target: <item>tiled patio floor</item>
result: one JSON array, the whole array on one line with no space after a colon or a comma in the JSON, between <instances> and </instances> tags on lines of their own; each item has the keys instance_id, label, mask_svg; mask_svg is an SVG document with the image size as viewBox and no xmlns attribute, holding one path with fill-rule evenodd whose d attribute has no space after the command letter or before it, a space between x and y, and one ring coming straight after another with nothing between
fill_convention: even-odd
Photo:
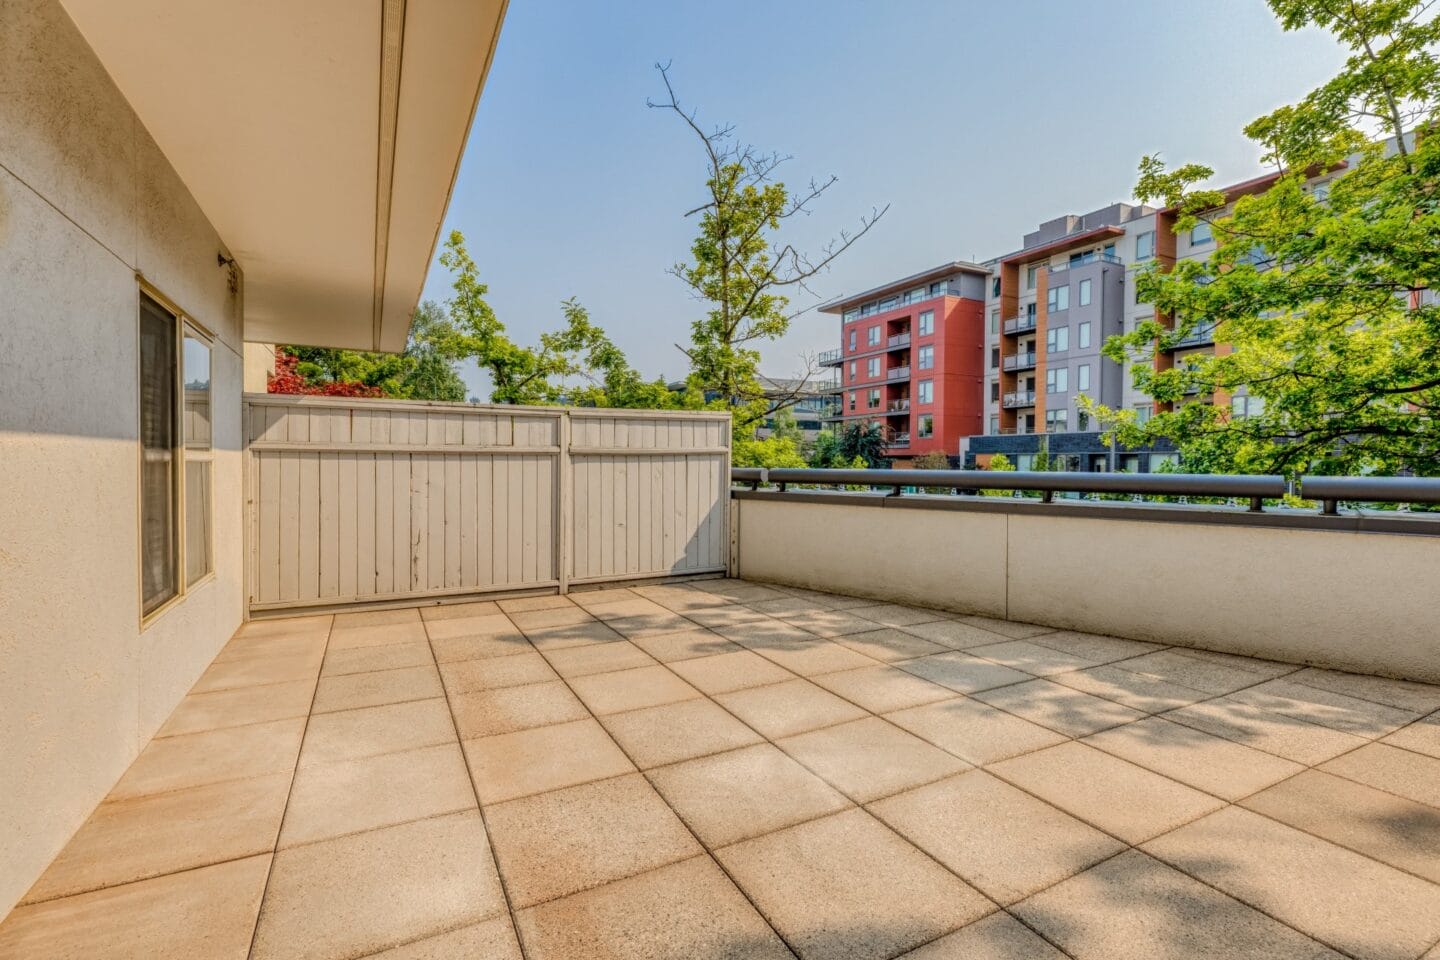
<instances>
[{"instance_id":1,"label":"tiled patio floor","mask_svg":"<svg viewBox=\"0 0 1440 960\"><path fill-rule=\"evenodd\" d=\"M0 927L0 958L364 958L894 958L982 960L1349 957L1440 960L1440 688L733 581L718 580L573 595L253 623L231 642L90 820Z\"/></svg>"}]
</instances>

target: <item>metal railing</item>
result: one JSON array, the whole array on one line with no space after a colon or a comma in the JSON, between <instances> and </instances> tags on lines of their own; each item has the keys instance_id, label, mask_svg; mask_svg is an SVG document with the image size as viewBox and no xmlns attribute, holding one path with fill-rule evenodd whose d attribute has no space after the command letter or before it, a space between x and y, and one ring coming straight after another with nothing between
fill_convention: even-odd
<instances>
[{"instance_id":1,"label":"metal railing","mask_svg":"<svg viewBox=\"0 0 1440 960\"><path fill-rule=\"evenodd\" d=\"M1023 315L1018 317L1005 320L1003 324L1003 332L1006 334L1012 334L1024 332L1035 329L1037 325L1037 317L1033 315Z\"/></svg>"},{"instance_id":2,"label":"metal railing","mask_svg":"<svg viewBox=\"0 0 1440 960\"><path fill-rule=\"evenodd\" d=\"M1018 391L1003 394L1002 407L1009 409L1035 406L1036 391Z\"/></svg>"},{"instance_id":3,"label":"metal railing","mask_svg":"<svg viewBox=\"0 0 1440 960\"><path fill-rule=\"evenodd\" d=\"M889 368L886 372L886 379L889 381L908 380L910 376L910 367L906 365Z\"/></svg>"},{"instance_id":4,"label":"metal railing","mask_svg":"<svg viewBox=\"0 0 1440 960\"><path fill-rule=\"evenodd\" d=\"M1292 483L1282 476L1266 475L1001 471L981 470L887 470L855 469L731 468L732 483L775 485L783 493L790 484L892 488L891 496L900 495L905 488L938 488L965 491L1001 490L1039 492L1042 502L1051 503L1056 493L1216 498L1248 501L1250 512L1263 512L1265 500L1280 500L1288 495L1319 502L1322 514L1338 515L1340 503L1417 504L1440 504L1440 478L1304 476Z\"/></svg>"},{"instance_id":5,"label":"metal railing","mask_svg":"<svg viewBox=\"0 0 1440 960\"><path fill-rule=\"evenodd\" d=\"M911 340L911 334L907 332L894 335L887 338L887 346L890 350L910 345Z\"/></svg>"},{"instance_id":6,"label":"metal railing","mask_svg":"<svg viewBox=\"0 0 1440 960\"><path fill-rule=\"evenodd\" d=\"M908 433L897 433L891 436L886 442L886 446L891 447L908 447L910 443L910 434Z\"/></svg>"},{"instance_id":7,"label":"metal railing","mask_svg":"<svg viewBox=\"0 0 1440 960\"><path fill-rule=\"evenodd\" d=\"M1010 355L1003 358L1003 370L1012 371L1034 368L1037 364L1038 353L1032 351L1027 353Z\"/></svg>"},{"instance_id":8,"label":"metal railing","mask_svg":"<svg viewBox=\"0 0 1440 960\"><path fill-rule=\"evenodd\" d=\"M1166 348L1172 350L1193 346L1207 345L1215 343L1215 324L1209 324L1194 328L1178 339L1168 344Z\"/></svg>"},{"instance_id":9,"label":"metal railing","mask_svg":"<svg viewBox=\"0 0 1440 960\"><path fill-rule=\"evenodd\" d=\"M832 349L819 353L817 363L822 366L839 366L843 361L843 349Z\"/></svg>"},{"instance_id":10,"label":"metal railing","mask_svg":"<svg viewBox=\"0 0 1440 960\"><path fill-rule=\"evenodd\" d=\"M888 408L888 412L901 412L908 411L910 407L910 398L900 398L889 403Z\"/></svg>"},{"instance_id":11,"label":"metal railing","mask_svg":"<svg viewBox=\"0 0 1440 960\"><path fill-rule=\"evenodd\" d=\"M1108 254L1090 254L1073 261L1051 266L1048 269L1051 274L1061 272L1074 267L1079 267L1098 262L1124 265L1124 261L1117 256Z\"/></svg>"}]
</instances>

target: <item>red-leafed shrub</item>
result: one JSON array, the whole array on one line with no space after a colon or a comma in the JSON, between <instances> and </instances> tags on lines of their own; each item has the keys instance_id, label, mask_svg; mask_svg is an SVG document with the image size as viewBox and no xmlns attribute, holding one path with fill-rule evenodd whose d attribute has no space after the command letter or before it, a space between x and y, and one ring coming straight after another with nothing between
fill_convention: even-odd
<instances>
[{"instance_id":1,"label":"red-leafed shrub","mask_svg":"<svg viewBox=\"0 0 1440 960\"><path fill-rule=\"evenodd\" d=\"M282 349L276 349L275 371L267 376L267 392L273 394L309 395L363 398L376 398L384 395L380 388L356 382L329 382L317 383L309 381L297 372L298 358Z\"/></svg>"}]
</instances>

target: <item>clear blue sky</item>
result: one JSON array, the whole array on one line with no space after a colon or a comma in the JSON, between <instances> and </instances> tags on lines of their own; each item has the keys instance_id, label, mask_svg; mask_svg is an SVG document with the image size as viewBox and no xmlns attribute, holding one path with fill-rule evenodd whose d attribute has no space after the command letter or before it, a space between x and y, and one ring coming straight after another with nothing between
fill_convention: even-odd
<instances>
[{"instance_id":1,"label":"clear blue sky","mask_svg":"<svg viewBox=\"0 0 1440 960\"><path fill-rule=\"evenodd\" d=\"M834 173L840 179L789 236L812 249L874 207L891 205L883 221L814 284L826 300L952 259L983 258L1013 249L1039 221L1131 198L1137 160L1156 151L1172 163L1205 161L1224 182L1256 175L1259 155L1240 131L1248 120L1297 98L1332 74L1344 55L1325 35L1281 33L1262 0L1089 0L1085 3L949 0L735 2L721 7L689 0L512 0L448 215L446 229L461 229L490 289L490 302L515 338L525 344L561 322L560 301L575 295L647 375L682 376L687 369L676 347L700 307L665 268L687 257L696 224L681 215L700 202L704 170L699 144L672 114L646 109L645 99L664 93L653 62L668 60L681 99L698 109L702 123L734 123L745 141L793 156L781 178L794 186ZM800 356L837 345L836 318L810 311L796 321L789 336L765 348L764 372L783 377L801 367ZM444 299L449 276L435 263L424 287L427 298ZM471 393L489 397L484 381L470 368Z\"/></svg>"}]
</instances>

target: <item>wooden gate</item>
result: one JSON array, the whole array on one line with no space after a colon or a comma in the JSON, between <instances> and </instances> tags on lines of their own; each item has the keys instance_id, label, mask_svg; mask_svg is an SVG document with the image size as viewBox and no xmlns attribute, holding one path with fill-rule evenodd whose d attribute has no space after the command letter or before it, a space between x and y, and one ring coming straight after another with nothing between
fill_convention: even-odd
<instances>
[{"instance_id":1,"label":"wooden gate","mask_svg":"<svg viewBox=\"0 0 1440 960\"><path fill-rule=\"evenodd\" d=\"M255 611L551 588L563 593L573 584L725 571L728 557L729 418L725 414L454 404L248 394L245 405L249 608Z\"/></svg>"}]
</instances>

